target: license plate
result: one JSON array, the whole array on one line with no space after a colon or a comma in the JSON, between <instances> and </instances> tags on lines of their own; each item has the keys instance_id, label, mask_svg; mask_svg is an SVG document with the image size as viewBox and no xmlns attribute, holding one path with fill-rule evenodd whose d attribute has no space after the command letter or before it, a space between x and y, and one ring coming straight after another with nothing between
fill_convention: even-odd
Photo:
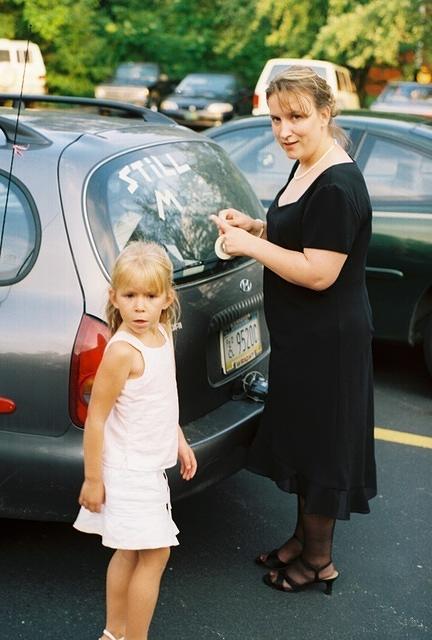
<instances>
[{"instance_id":1,"label":"license plate","mask_svg":"<svg viewBox=\"0 0 432 640\"><path fill-rule=\"evenodd\" d=\"M262 345L258 315L254 313L243 317L231 324L228 328L220 332L221 361L223 372L227 374L239 368L257 357L262 351Z\"/></svg>"},{"instance_id":2,"label":"license plate","mask_svg":"<svg viewBox=\"0 0 432 640\"><path fill-rule=\"evenodd\" d=\"M195 112L186 111L184 115L186 120L193 121L198 119L198 114Z\"/></svg>"}]
</instances>

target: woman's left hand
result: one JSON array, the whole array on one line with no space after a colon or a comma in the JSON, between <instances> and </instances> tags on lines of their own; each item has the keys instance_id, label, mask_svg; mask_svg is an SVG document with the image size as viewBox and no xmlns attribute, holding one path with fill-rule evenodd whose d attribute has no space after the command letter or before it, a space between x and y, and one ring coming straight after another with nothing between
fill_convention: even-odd
<instances>
[{"instance_id":1,"label":"woman's left hand","mask_svg":"<svg viewBox=\"0 0 432 640\"><path fill-rule=\"evenodd\" d=\"M215 215L211 215L210 218L218 228L219 232L223 237L223 251L231 256L239 256L250 255L249 251L251 243L257 239L247 231L239 227L233 226L221 218Z\"/></svg>"},{"instance_id":2,"label":"woman's left hand","mask_svg":"<svg viewBox=\"0 0 432 640\"><path fill-rule=\"evenodd\" d=\"M197 468L197 463L195 455L191 447L187 442L181 429L179 427L179 440L178 457L180 464L180 474L184 480L191 480L194 476L196 472Z\"/></svg>"}]
</instances>

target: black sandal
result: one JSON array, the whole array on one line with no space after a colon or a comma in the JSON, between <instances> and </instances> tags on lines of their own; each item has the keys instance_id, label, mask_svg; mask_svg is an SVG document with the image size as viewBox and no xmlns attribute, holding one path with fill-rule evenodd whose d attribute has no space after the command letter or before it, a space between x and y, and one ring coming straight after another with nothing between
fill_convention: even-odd
<instances>
[{"instance_id":1,"label":"black sandal","mask_svg":"<svg viewBox=\"0 0 432 640\"><path fill-rule=\"evenodd\" d=\"M257 565L265 567L271 569L280 569L284 568L291 562L295 559L301 555L301 550L297 557L296 555L287 562L281 561L278 554L279 549L273 549L267 556L266 560L262 560L261 555L254 559ZM303 549L303 543L294 533L289 540L295 539Z\"/></svg>"},{"instance_id":2,"label":"black sandal","mask_svg":"<svg viewBox=\"0 0 432 640\"><path fill-rule=\"evenodd\" d=\"M314 579L300 584L295 581L291 576L287 575L287 571L279 571L274 579L270 573L263 576L263 580L266 585L283 592L288 593L295 593L311 587L316 584L324 583L326 587L324 593L331 596L334 581L339 577L339 573L336 571L336 575L326 578L320 578L319 573L333 563L331 559L328 563L317 568L313 566L299 555L298 559L304 567L314 573ZM284 587L284 582L289 584L291 588Z\"/></svg>"}]
</instances>

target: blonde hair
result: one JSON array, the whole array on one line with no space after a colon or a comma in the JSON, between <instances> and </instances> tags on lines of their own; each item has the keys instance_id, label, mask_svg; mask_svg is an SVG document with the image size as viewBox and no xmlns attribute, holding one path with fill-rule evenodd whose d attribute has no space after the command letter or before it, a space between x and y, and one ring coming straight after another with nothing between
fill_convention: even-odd
<instances>
[{"instance_id":1,"label":"blonde hair","mask_svg":"<svg viewBox=\"0 0 432 640\"><path fill-rule=\"evenodd\" d=\"M172 302L168 308L162 311L160 321L171 331L173 325L178 321L180 309L178 298L174 288L173 279L173 266L164 248L156 243L150 242L137 241L128 244L118 256L114 264L111 276L111 286L114 291L120 288L126 288L130 286L137 286L157 295L164 293L172 297ZM105 310L109 327L112 333L116 332L122 322L121 316L117 308L116 309L109 298Z\"/></svg>"},{"instance_id":2,"label":"blonde hair","mask_svg":"<svg viewBox=\"0 0 432 640\"><path fill-rule=\"evenodd\" d=\"M276 95L282 107L289 106L289 95L295 96L304 112L308 114L308 96L312 99L313 103L318 110L328 107L330 112L329 129L330 133L344 149L348 146L349 140L346 134L339 126L335 124L333 119L338 112L334 95L331 88L328 83L311 68L306 66L294 65L289 67L271 80L266 90L267 101L271 95Z\"/></svg>"}]
</instances>

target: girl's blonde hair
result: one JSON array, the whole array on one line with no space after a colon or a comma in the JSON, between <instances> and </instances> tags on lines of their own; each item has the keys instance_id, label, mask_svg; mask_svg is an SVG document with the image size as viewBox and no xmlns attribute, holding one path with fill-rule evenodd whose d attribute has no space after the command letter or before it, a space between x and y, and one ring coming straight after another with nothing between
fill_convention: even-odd
<instances>
[{"instance_id":1,"label":"girl's blonde hair","mask_svg":"<svg viewBox=\"0 0 432 640\"><path fill-rule=\"evenodd\" d=\"M130 286L137 287L155 295L166 294L172 296L172 302L168 308L162 311L161 321L171 332L173 325L178 321L180 309L178 297L174 288L173 277L173 266L164 248L156 243L150 242L137 241L128 244L118 256L114 264L111 276L111 286L114 291L120 288L126 288ZM122 323L122 319L118 310L109 299L106 306L106 316L111 333L115 333Z\"/></svg>"},{"instance_id":2,"label":"girl's blonde hair","mask_svg":"<svg viewBox=\"0 0 432 640\"><path fill-rule=\"evenodd\" d=\"M271 80L266 90L267 101L272 94L277 96L282 107L289 107L289 96L292 95L296 97L302 109L305 113L309 113L308 104L308 97L311 98L317 110L328 107L330 111L329 130L331 134L343 148L347 147L349 142L348 138L342 129L334 123L333 119L338 113L335 98L329 84L309 67L297 65L292 65Z\"/></svg>"}]
</instances>

